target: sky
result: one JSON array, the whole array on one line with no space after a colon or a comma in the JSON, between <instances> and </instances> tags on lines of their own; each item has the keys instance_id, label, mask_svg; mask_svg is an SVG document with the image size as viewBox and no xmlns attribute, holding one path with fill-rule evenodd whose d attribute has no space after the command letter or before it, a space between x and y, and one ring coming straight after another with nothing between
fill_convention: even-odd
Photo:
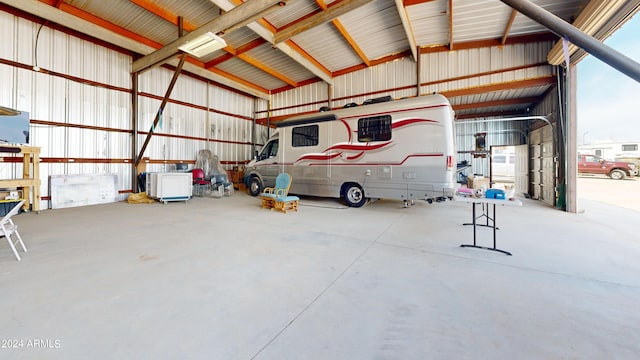
<instances>
[{"instance_id":1,"label":"sky","mask_svg":"<svg viewBox=\"0 0 640 360\"><path fill-rule=\"evenodd\" d=\"M29 127L29 120L28 113L20 112L20 115L5 117L0 122L0 143L8 143L23 144L27 143Z\"/></svg>"},{"instance_id":2,"label":"sky","mask_svg":"<svg viewBox=\"0 0 640 360\"><path fill-rule=\"evenodd\" d=\"M589 55L578 63L577 108L577 144L591 144L599 142L640 142L640 83L632 79L593 56ZM640 14L637 14L604 42L608 46L625 55L640 64Z\"/></svg>"}]
</instances>

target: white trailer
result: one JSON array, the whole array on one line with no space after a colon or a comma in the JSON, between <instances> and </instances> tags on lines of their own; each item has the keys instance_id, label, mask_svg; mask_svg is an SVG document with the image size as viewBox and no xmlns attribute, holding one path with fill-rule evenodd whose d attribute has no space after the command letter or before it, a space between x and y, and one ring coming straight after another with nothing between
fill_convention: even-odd
<instances>
[{"instance_id":1,"label":"white trailer","mask_svg":"<svg viewBox=\"0 0 640 360\"><path fill-rule=\"evenodd\" d=\"M636 142L616 142L618 143L610 142L598 142L598 143L582 145L578 147L578 152L582 154L598 155L606 160L613 161L619 158L635 158L640 157L640 143Z\"/></svg>"},{"instance_id":2,"label":"white trailer","mask_svg":"<svg viewBox=\"0 0 640 360\"><path fill-rule=\"evenodd\" d=\"M369 199L387 198L408 201L424 199L430 202L452 197L456 186L454 115L449 101L443 95L430 95L394 101L375 99L368 105L346 107L341 109L293 117L276 124L277 129L253 160L246 166L244 180L251 195L256 196L266 187L273 186L277 175L282 172L288 172L292 177L291 194L342 198L349 207L360 207Z\"/></svg>"}]
</instances>

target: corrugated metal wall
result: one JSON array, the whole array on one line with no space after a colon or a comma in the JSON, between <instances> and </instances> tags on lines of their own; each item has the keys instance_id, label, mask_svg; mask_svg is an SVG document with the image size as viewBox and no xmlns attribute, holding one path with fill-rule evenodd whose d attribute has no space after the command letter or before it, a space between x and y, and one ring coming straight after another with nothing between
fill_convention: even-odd
<instances>
[{"instance_id":1,"label":"corrugated metal wall","mask_svg":"<svg viewBox=\"0 0 640 360\"><path fill-rule=\"evenodd\" d=\"M490 72L502 68L509 69L527 64L546 63L546 55L553 44L549 42L531 44L519 44L461 50L454 52L439 52L421 55L421 82L429 82L454 78L471 74ZM446 82L421 87L422 94L474 87L501 82L514 81L537 77L552 75L551 70L547 67L534 67L529 68Z\"/></svg>"},{"instance_id":2,"label":"corrugated metal wall","mask_svg":"<svg viewBox=\"0 0 640 360\"><path fill-rule=\"evenodd\" d=\"M389 95L395 98L400 98L412 96L416 96L416 63L409 58L405 58L381 64L374 67L368 68L334 78L334 99L338 99L347 98L343 100L336 100L333 105L335 107L340 107L347 103L352 102L360 104L368 99ZM397 89L409 86L405 89Z\"/></svg>"},{"instance_id":3,"label":"corrugated metal wall","mask_svg":"<svg viewBox=\"0 0 640 360\"><path fill-rule=\"evenodd\" d=\"M276 109L271 114L273 117L306 112L313 112L318 111L320 107L329 105L327 103L329 95L329 87L327 83L323 82L315 82L289 91L277 93L272 95L272 109ZM266 102L264 102L258 111L267 111ZM259 113L259 118L267 117L265 113ZM334 94L334 98L337 96Z\"/></svg>"},{"instance_id":4,"label":"corrugated metal wall","mask_svg":"<svg viewBox=\"0 0 640 360\"><path fill-rule=\"evenodd\" d=\"M124 201L132 188L131 117L131 56L0 11L0 26L5 40L0 43L0 57L5 64L0 65L0 105L29 112L31 120L30 145L41 147L40 179L41 183L41 209L49 208L47 199L50 194L48 179L50 175L81 174L118 174L119 199ZM158 134L153 136L145 153L151 159L147 171L169 171L175 169L175 163L181 161L194 161L199 149L210 149L229 168L250 159L252 150L252 122L254 111L254 98L219 87L208 82L181 74L163 114L162 124L156 130ZM139 101L138 130L145 133L149 130L173 74L169 69L155 68L139 75ZM3 161L0 165L0 178L22 177L22 163ZM138 142L140 148L147 134L140 134ZM43 71L37 72L31 68L36 63Z\"/></svg>"},{"instance_id":5,"label":"corrugated metal wall","mask_svg":"<svg viewBox=\"0 0 640 360\"><path fill-rule=\"evenodd\" d=\"M30 145L41 147L40 162L41 197L49 197L48 179L49 175L72 174L118 174L119 189L130 189L131 165L123 162L111 163L103 159L121 159L130 158L130 134L108 129L130 129L131 96L125 90L130 88L129 70L131 58L126 55L6 13L0 13L0 20L5 41L0 48L0 58L13 62L16 66L0 65L0 75L3 81L0 87L0 105L29 112L31 120ZM0 164L0 178L22 177L22 163L5 163ZM101 159L95 162L76 161L76 159ZM30 67L37 64L43 72L33 71ZM41 200L41 208L47 209L49 202ZM97 86L97 84L108 84L110 88Z\"/></svg>"}]
</instances>

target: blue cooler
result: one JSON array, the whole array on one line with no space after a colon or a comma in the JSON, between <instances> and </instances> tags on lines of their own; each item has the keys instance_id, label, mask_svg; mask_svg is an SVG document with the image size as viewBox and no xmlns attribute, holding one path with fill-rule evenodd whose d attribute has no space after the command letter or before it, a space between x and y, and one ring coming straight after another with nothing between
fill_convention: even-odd
<instances>
[{"instance_id":1,"label":"blue cooler","mask_svg":"<svg viewBox=\"0 0 640 360\"><path fill-rule=\"evenodd\" d=\"M485 196L487 198L504 200L505 198L505 194L504 190L500 189L493 189L491 188L486 191Z\"/></svg>"}]
</instances>

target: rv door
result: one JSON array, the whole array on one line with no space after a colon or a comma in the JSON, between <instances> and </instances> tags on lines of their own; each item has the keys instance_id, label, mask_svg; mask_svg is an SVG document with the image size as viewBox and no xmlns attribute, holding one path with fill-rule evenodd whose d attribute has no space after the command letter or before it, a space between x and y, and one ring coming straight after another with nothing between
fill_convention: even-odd
<instances>
[{"instance_id":1,"label":"rv door","mask_svg":"<svg viewBox=\"0 0 640 360\"><path fill-rule=\"evenodd\" d=\"M278 174L279 170L277 159L277 155L279 146L279 139L275 138L270 141L264 146L257 159L256 167L262 177L263 185L265 187L273 187L275 184L275 179Z\"/></svg>"}]
</instances>

